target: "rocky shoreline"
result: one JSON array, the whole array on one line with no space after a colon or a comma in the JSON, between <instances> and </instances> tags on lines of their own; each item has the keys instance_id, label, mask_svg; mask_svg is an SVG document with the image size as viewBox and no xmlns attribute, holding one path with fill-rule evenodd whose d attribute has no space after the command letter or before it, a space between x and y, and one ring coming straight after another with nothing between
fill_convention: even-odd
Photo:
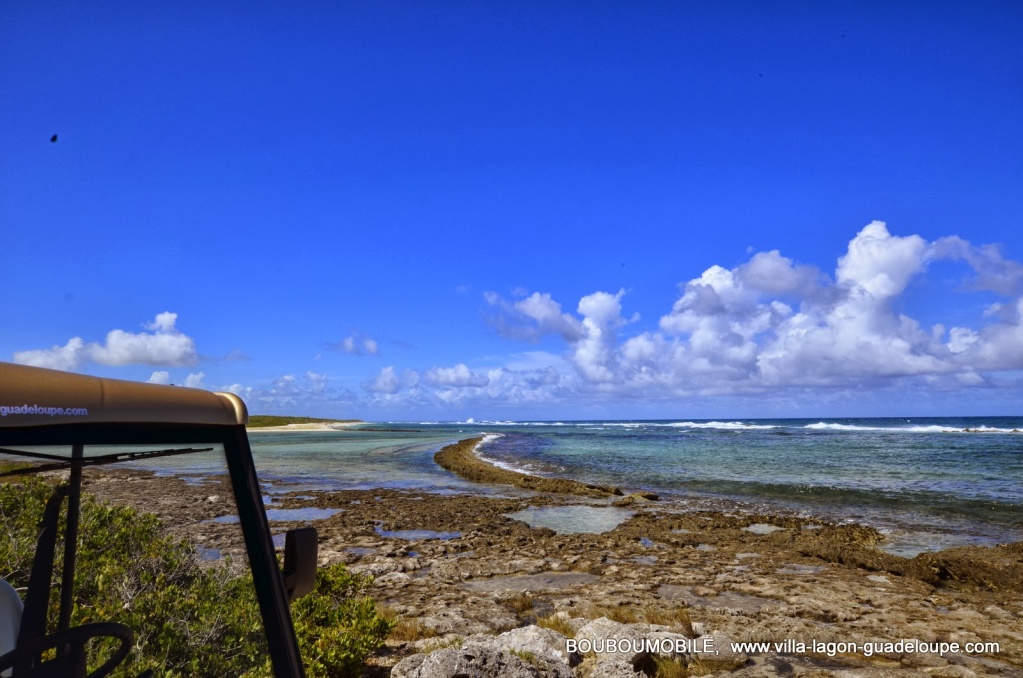
<instances>
[{"instance_id":1,"label":"rocky shoreline","mask_svg":"<svg viewBox=\"0 0 1023 678\"><path fill-rule=\"evenodd\" d=\"M373 576L373 597L397 617L398 624L385 650L373 659L366 675L423 678L459 674L478 676L635 676L639 675L816 676L1023 676L1023 544L953 549L905 560L874 548L883 537L871 528L780 516L699 511L633 496L627 502L606 493L602 497L515 490L509 497L434 494L394 490L300 491L274 495L270 522L275 532L310 523L296 518L317 516L321 563L345 562L351 570ZM213 520L234 513L225 478L157 478L145 472L110 469L89 473L86 489L105 501L133 505L161 516L169 531L192 540L209 557L243 552L237 525ZM631 517L604 534L560 534L507 517L517 511L574 507L631 512ZM905 642L960 644L960 652L908 651ZM569 652L568 637L577 642L602 652ZM976 652L963 651L966 643L994 643ZM731 648L744 642L765 642L770 646ZM611 500L632 505L614 510Z\"/></svg>"},{"instance_id":2,"label":"rocky shoreline","mask_svg":"<svg viewBox=\"0 0 1023 678\"><path fill-rule=\"evenodd\" d=\"M500 468L481 460L476 454L477 447L483 441L483 437L475 437L444 447L435 454L434 461L443 468L473 482L502 485L509 485L538 492L598 497L622 496L622 491L617 488L584 483L569 479L540 477Z\"/></svg>"}]
</instances>

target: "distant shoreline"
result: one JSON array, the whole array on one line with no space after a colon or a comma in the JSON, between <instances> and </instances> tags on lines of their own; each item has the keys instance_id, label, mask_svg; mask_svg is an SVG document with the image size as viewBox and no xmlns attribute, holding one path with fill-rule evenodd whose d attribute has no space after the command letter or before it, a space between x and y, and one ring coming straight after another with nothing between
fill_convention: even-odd
<instances>
[{"instance_id":1,"label":"distant shoreline","mask_svg":"<svg viewBox=\"0 0 1023 678\"><path fill-rule=\"evenodd\" d=\"M344 420L325 419L310 417L269 415L250 415L246 428L248 432L268 431L273 432L294 432L327 431L338 430L365 423L361 420L350 419Z\"/></svg>"},{"instance_id":2,"label":"distant shoreline","mask_svg":"<svg viewBox=\"0 0 1023 678\"><path fill-rule=\"evenodd\" d=\"M247 433L271 432L275 433L286 432L321 432L341 430L355 426L363 422L336 422L334 423L324 422L318 423L299 423L276 426L269 426L247 427Z\"/></svg>"}]
</instances>

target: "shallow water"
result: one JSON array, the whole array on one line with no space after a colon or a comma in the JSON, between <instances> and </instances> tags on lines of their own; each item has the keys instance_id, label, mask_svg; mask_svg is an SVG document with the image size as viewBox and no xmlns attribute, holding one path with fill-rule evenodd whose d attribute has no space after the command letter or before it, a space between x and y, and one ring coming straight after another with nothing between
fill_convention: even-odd
<instances>
[{"instance_id":1,"label":"shallow water","mask_svg":"<svg viewBox=\"0 0 1023 678\"><path fill-rule=\"evenodd\" d=\"M394 538L412 541L417 540L429 540L433 539L444 540L449 540L461 537L461 532L454 531L450 532L446 532L427 530L401 530L389 531L383 529L378 525L373 528L379 536L389 538Z\"/></svg>"},{"instance_id":2,"label":"shallow water","mask_svg":"<svg viewBox=\"0 0 1023 678\"><path fill-rule=\"evenodd\" d=\"M267 521L275 522L298 521L314 521L328 518L342 511L342 509L311 508L293 508L289 509L273 508L266 508ZM239 517L235 515L226 515L214 518L207 522L226 523L231 524L239 522Z\"/></svg>"},{"instance_id":3,"label":"shallow water","mask_svg":"<svg viewBox=\"0 0 1023 678\"><path fill-rule=\"evenodd\" d=\"M777 526L764 523L754 523L743 529L749 532L760 535L765 535L785 529Z\"/></svg>"},{"instance_id":4,"label":"shallow water","mask_svg":"<svg viewBox=\"0 0 1023 678\"><path fill-rule=\"evenodd\" d=\"M602 533L610 531L633 516L635 512L624 509L611 507L574 506L530 508L509 514L504 514L509 518L525 522L532 528L549 528L560 534L589 533Z\"/></svg>"},{"instance_id":5,"label":"shallow water","mask_svg":"<svg viewBox=\"0 0 1023 678\"><path fill-rule=\"evenodd\" d=\"M466 437L492 434L479 454L506 467L538 475L565 477L586 482L617 485L627 491L642 489L660 493L659 510L708 508L791 514L872 525L888 535L887 550L902 555L966 544L986 545L1023 539L1023 432L1023 418L995 418L664 421L516 422L387 424L388 431L342 431L253 435L251 441L260 478L271 482L270 495L285 491L387 488L446 494L459 493L528 497L530 493L517 489L469 483L435 465L432 455L444 445ZM222 452L155 459L145 467L193 477L223 472ZM576 529L552 513L548 526L555 530Z\"/></svg>"}]
</instances>

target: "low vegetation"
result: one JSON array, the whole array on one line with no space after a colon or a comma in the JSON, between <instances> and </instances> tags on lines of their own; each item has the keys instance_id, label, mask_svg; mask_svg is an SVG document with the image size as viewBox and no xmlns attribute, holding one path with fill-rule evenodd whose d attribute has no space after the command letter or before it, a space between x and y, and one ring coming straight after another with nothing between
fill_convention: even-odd
<instances>
[{"instance_id":1,"label":"low vegetation","mask_svg":"<svg viewBox=\"0 0 1023 678\"><path fill-rule=\"evenodd\" d=\"M639 607L623 604L614 606L598 605L589 605L586 609L585 616L589 618L605 617L613 621L628 624L640 622L668 627L690 638L696 637L688 608L671 606L665 607L652 605Z\"/></svg>"},{"instance_id":2,"label":"low vegetation","mask_svg":"<svg viewBox=\"0 0 1023 678\"><path fill-rule=\"evenodd\" d=\"M190 676L244 676L252 678L272 675L263 628L250 574L237 561L201 566L194 547L165 535L157 517L128 508L103 505L83 495L75 587L74 625L100 621L117 621L134 629L137 638L129 658L112 675L131 678L151 668L155 678ZM363 596L369 581L337 565L319 569L315 591L292 604L292 614L308 677L360 676L366 658L382 644L393 624L378 613L372 600ZM30 478L21 483L0 484L0 575L22 592L28 583L43 506L53 487L38 479ZM54 630L59 596L63 536L59 535L48 628ZM90 652L90 669L103 662L112 650L112 641L95 641Z\"/></svg>"},{"instance_id":3,"label":"low vegetation","mask_svg":"<svg viewBox=\"0 0 1023 678\"><path fill-rule=\"evenodd\" d=\"M349 419L328 419L308 417L268 415L250 415L247 425L248 428L258 428L282 426L293 424L342 424L361 423L361 420Z\"/></svg>"},{"instance_id":4,"label":"low vegetation","mask_svg":"<svg viewBox=\"0 0 1023 678\"><path fill-rule=\"evenodd\" d=\"M400 642L412 642L429 638L437 637L439 634L435 628L426 625L419 619L413 618L411 619L397 619L394 624L388 636L392 640Z\"/></svg>"},{"instance_id":5,"label":"low vegetation","mask_svg":"<svg viewBox=\"0 0 1023 678\"><path fill-rule=\"evenodd\" d=\"M531 611L534 607L535 599L529 592L522 592L510 598L506 601L511 610L519 615Z\"/></svg>"},{"instance_id":6,"label":"low vegetation","mask_svg":"<svg viewBox=\"0 0 1023 678\"><path fill-rule=\"evenodd\" d=\"M21 462L5 460L0 460L0 474L31 468L34 464L27 462ZM20 476L9 476L7 477L0 478L0 482L20 481Z\"/></svg>"},{"instance_id":7,"label":"low vegetation","mask_svg":"<svg viewBox=\"0 0 1023 678\"><path fill-rule=\"evenodd\" d=\"M542 617L537 620L537 625L543 628L547 628L562 634L568 638L573 638L575 634L575 630L569 622L567 617L557 614L553 614L548 616Z\"/></svg>"}]
</instances>

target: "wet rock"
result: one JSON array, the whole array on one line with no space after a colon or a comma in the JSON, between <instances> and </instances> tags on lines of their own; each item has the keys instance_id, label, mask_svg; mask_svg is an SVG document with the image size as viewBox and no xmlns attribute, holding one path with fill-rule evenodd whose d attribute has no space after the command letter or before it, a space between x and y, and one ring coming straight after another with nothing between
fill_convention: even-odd
<instances>
[{"instance_id":1,"label":"wet rock","mask_svg":"<svg viewBox=\"0 0 1023 678\"><path fill-rule=\"evenodd\" d=\"M646 491L629 494L611 503L613 506L620 507L628 506L636 504L641 504L658 501L660 496L655 493Z\"/></svg>"},{"instance_id":2,"label":"wet rock","mask_svg":"<svg viewBox=\"0 0 1023 678\"><path fill-rule=\"evenodd\" d=\"M481 635L472 636L459 646L440 649L427 655L419 654L402 660L391 671L392 678L460 678L467 675L476 678L574 678L569 664L558 654L556 646L560 636L562 649L564 637L546 629L531 627L506 633L496 637Z\"/></svg>"}]
</instances>

